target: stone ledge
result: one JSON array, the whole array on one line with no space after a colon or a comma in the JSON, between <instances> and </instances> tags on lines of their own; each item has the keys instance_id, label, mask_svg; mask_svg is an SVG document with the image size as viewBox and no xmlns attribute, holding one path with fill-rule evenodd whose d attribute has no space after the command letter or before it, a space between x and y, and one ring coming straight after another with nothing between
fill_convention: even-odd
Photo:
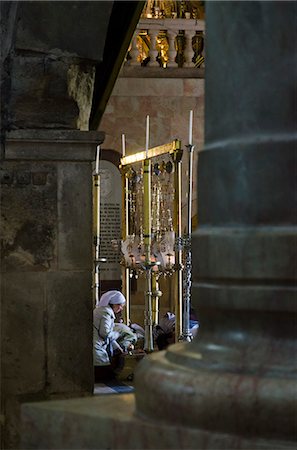
<instances>
[{"instance_id":1,"label":"stone ledge","mask_svg":"<svg viewBox=\"0 0 297 450\"><path fill-rule=\"evenodd\" d=\"M18 130L13 130L6 133L6 141L17 141L22 140L43 142L44 141L61 141L82 142L86 143L91 142L95 142L102 143L105 137L105 133L101 131L97 131L91 130L92 131L69 130L63 130L37 129L16 129Z\"/></svg>"},{"instance_id":2,"label":"stone ledge","mask_svg":"<svg viewBox=\"0 0 297 450\"><path fill-rule=\"evenodd\" d=\"M238 436L221 433L213 433L193 428L168 425L135 416L135 400L133 394L110 395L35 403L22 404L22 428L21 449L82 449L86 450L93 449L165 449L236 449L267 449L290 450L295 448L294 444L289 442L270 442L269 440L242 438Z\"/></svg>"},{"instance_id":3,"label":"stone ledge","mask_svg":"<svg viewBox=\"0 0 297 450\"><path fill-rule=\"evenodd\" d=\"M82 161L91 161L95 160L96 145L103 143L105 136L105 132L95 131L63 130L27 130L20 129L11 131L6 134L5 149L5 160L59 160Z\"/></svg>"},{"instance_id":4,"label":"stone ledge","mask_svg":"<svg viewBox=\"0 0 297 450\"><path fill-rule=\"evenodd\" d=\"M183 78L181 79L189 78L193 79L200 78L205 78L205 68L186 68L170 67L165 69L161 67L153 67L131 66L124 66L119 76L121 78L156 78L154 79L163 78Z\"/></svg>"}]
</instances>

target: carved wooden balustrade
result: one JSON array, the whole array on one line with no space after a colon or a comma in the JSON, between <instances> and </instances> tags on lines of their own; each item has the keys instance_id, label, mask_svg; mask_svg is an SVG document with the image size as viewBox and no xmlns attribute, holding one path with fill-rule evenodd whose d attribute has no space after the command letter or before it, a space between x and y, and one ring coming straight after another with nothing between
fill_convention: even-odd
<instances>
[{"instance_id":1,"label":"carved wooden balustrade","mask_svg":"<svg viewBox=\"0 0 297 450\"><path fill-rule=\"evenodd\" d=\"M204 68L204 39L205 21L192 19L153 19L155 18L146 19L142 18L139 22L130 45L126 58L125 66L141 66L150 68L154 67L158 68Z\"/></svg>"}]
</instances>

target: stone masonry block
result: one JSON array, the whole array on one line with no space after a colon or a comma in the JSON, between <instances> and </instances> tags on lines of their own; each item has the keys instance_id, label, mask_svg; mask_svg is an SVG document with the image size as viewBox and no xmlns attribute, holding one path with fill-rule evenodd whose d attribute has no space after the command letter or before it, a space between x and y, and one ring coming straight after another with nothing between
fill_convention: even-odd
<instances>
[{"instance_id":1,"label":"stone masonry block","mask_svg":"<svg viewBox=\"0 0 297 450\"><path fill-rule=\"evenodd\" d=\"M16 272L10 273L2 274L1 311L1 338L2 342L1 355L3 372L2 385L6 395L13 395L38 392L44 389L45 381L45 342L44 338L45 316L45 300L44 291L45 273Z\"/></svg>"},{"instance_id":2,"label":"stone masonry block","mask_svg":"<svg viewBox=\"0 0 297 450\"><path fill-rule=\"evenodd\" d=\"M4 167L10 178L10 183L1 185L1 236L2 240L1 253L1 271L17 272L22 271L41 271L54 270L56 266L56 235L57 217L56 198L57 194L56 179L56 166L49 163L23 162L19 164L12 162L5 162ZM33 183L40 171L45 178L43 183Z\"/></svg>"},{"instance_id":3,"label":"stone masonry block","mask_svg":"<svg viewBox=\"0 0 297 450\"><path fill-rule=\"evenodd\" d=\"M47 294L48 312L47 316L48 384L49 393L65 393L91 391L93 387L92 378L93 369L92 354L92 305L91 276L89 272L77 272L62 272L49 274L47 281Z\"/></svg>"},{"instance_id":4,"label":"stone masonry block","mask_svg":"<svg viewBox=\"0 0 297 450\"><path fill-rule=\"evenodd\" d=\"M92 231L91 214L88 213L92 208L92 185L91 164L87 163L83 164L79 163L60 163L58 173L59 178L58 185L58 200L59 230L58 240L59 254L59 270L92 270Z\"/></svg>"}]
</instances>

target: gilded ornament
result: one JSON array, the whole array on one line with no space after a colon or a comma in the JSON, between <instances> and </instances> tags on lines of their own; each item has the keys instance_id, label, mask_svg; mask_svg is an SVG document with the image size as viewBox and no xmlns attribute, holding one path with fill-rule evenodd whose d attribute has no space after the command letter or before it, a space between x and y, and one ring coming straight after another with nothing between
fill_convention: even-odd
<instances>
[{"instance_id":1,"label":"gilded ornament","mask_svg":"<svg viewBox=\"0 0 297 450\"><path fill-rule=\"evenodd\" d=\"M196 34L193 36L192 41L192 48L194 52L194 57L193 55L192 61L197 68L201 67L201 66L204 62L204 57L202 54L204 46L204 41L203 32L201 31L196 31Z\"/></svg>"},{"instance_id":2,"label":"gilded ornament","mask_svg":"<svg viewBox=\"0 0 297 450\"><path fill-rule=\"evenodd\" d=\"M156 39L156 48L158 51L158 55L157 59L161 67L166 68L169 58L168 52L169 50L169 43L167 35L167 31L160 31Z\"/></svg>"},{"instance_id":3,"label":"gilded ornament","mask_svg":"<svg viewBox=\"0 0 297 450\"><path fill-rule=\"evenodd\" d=\"M175 61L178 65L178 67L183 67L185 60L184 52L186 47L186 42L185 33L183 30L179 30L179 32L177 36L175 38L175 48L177 52L175 59Z\"/></svg>"},{"instance_id":4,"label":"gilded ornament","mask_svg":"<svg viewBox=\"0 0 297 450\"><path fill-rule=\"evenodd\" d=\"M148 35L147 31L140 31L140 32L137 37L136 44L139 53L137 59L137 61L141 63L142 66L146 66L148 63L150 59L149 55L151 42L150 40L150 36Z\"/></svg>"}]
</instances>

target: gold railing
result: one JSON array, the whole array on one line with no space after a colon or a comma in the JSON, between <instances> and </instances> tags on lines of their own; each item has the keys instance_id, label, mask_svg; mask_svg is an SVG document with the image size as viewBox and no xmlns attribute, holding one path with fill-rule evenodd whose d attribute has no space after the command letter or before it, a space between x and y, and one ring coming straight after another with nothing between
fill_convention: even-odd
<instances>
[{"instance_id":1,"label":"gold railing","mask_svg":"<svg viewBox=\"0 0 297 450\"><path fill-rule=\"evenodd\" d=\"M126 59L125 65L134 66L155 67L168 68L172 67L185 68L204 68L204 38L205 24L204 20L190 19L171 19L165 18L161 19L149 18L142 18L139 22L129 47Z\"/></svg>"},{"instance_id":2,"label":"gold railing","mask_svg":"<svg viewBox=\"0 0 297 450\"><path fill-rule=\"evenodd\" d=\"M141 17L144 18L173 18L200 19L204 20L205 14L205 2L198 0L180 0L176 1L166 0L147 0L143 9Z\"/></svg>"}]
</instances>

